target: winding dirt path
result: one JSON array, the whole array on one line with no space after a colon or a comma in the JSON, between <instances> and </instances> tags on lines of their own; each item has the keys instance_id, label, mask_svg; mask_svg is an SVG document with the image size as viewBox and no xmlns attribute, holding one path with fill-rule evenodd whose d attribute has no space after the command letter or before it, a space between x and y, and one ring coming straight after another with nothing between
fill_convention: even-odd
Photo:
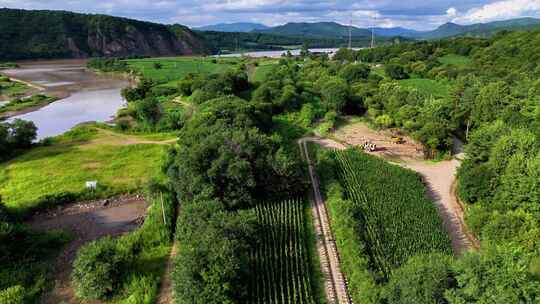
<instances>
[{"instance_id":1,"label":"winding dirt path","mask_svg":"<svg viewBox=\"0 0 540 304\"><path fill-rule=\"evenodd\" d=\"M162 140L164 141L147 140L137 136L119 133L110 130L99 128L95 128L98 132L106 135L106 137L88 141L86 144L92 145L99 144L124 145L147 144L162 145L170 145L176 143L179 139Z\"/></svg>"},{"instance_id":2,"label":"winding dirt path","mask_svg":"<svg viewBox=\"0 0 540 304\"><path fill-rule=\"evenodd\" d=\"M312 209L314 225L316 230L316 245L325 282L325 289L327 300L329 304L348 304L352 303L347 287L347 283L341 269L339 256L333 235L325 203L319 189L320 184L317 176L307 148L307 142L311 141L331 147L341 145L328 140L313 138L303 138L299 143L303 156L307 162L311 181L313 189Z\"/></svg>"},{"instance_id":3,"label":"winding dirt path","mask_svg":"<svg viewBox=\"0 0 540 304\"><path fill-rule=\"evenodd\" d=\"M176 256L177 250L177 245L175 242L172 248L162 280L160 289L156 304L174 304L174 290L171 277L174 265L174 260Z\"/></svg>"}]
</instances>

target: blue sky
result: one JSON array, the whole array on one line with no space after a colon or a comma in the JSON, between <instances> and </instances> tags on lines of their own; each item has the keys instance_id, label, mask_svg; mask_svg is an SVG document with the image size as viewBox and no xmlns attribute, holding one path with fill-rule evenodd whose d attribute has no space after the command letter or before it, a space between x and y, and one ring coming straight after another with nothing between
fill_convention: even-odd
<instances>
[{"instance_id":1,"label":"blue sky","mask_svg":"<svg viewBox=\"0 0 540 304\"><path fill-rule=\"evenodd\" d=\"M94 1L81 0L0 0L0 7L32 9L45 9L66 10L89 13L102 13L163 23L179 23L191 26L199 26L217 23L244 22L257 22L269 25L277 25L289 22L306 22L333 21L348 24L352 14L352 23L360 27L377 26L387 27L400 26L423 30L432 29L445 22L453 22L464 24L493 21L519 17L540 17L540 0L414 0L288 0L201 0L197 1L177 0L101 0Z\"/></svg>"}]
</instances>

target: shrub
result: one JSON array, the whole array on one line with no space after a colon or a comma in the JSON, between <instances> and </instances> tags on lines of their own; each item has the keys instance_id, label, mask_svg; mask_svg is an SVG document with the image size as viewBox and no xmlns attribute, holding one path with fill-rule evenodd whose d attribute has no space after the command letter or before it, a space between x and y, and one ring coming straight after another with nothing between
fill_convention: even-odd
<instances>
[{"instance_id":1,"label":"shrub","mask_svg":"<svg viewBox=\"0 0 540 304\"><path fill-rule=\"evenodd\" d=\"M404 67L400 65L394 64L389 64L385 67L385 71L388 76L393 79L398 80L405 79L409 78L409 76L406 72Z\"/></svg>"},{"instance_id":2,"label":"shrub","mask_svg":"<svg viewBox=\"0 0 540 304\"><path fill-rule=\"evenodd\" d=\"M456 282L451 269L452 260L450 256L444 254L434 253L436 254L421 255L415 256L409 259L405 265L394 272L387 286L385 286L384 293L387 303L411 304L422 303L426 304L431 303L435 304L440 303L445 303L444 296L445 291L455 286Z\"/></svg>"},{"instance_id":3,"label":"shrub","mask_svg":"<svg viewBox=\"0 0 540 304\"><path fill-rule=\"evenodd\" d=\"M332 111L341 112L346 103L347 99L349 95L349 87L343 79L335 77L332 77L322 86L322 90L321 94L323 98L324 104L326 105L326 109Z\"/></svg>"},{"instance_id":4,"label":"shrub","mask_svg":"<svg viewBox=\"0 0 540 304\"><path fill-rule=\"evenodd\" d=\"M17 285L6 289L2 291L0 291L0 304L19 304L24 303L24 299L25 291L24 287L20 286L21 285Z\"/></svg>"},{"instance_id":5,"label":"shrub","mask_svg":"<svg viewBox=\"0 0 540 304\"><path fill-rule=\"evenodd\" d=\"M94 300L107 299L119 285L121 275L121 271L125 266L127 258L118 252L115 240L109 238L105 238L98 241L91 242L80 249L73 266L72 280L77 296L84 299Z\"/></svg>"},{"instance_id":6,"label":"shrub","mask_svg":"<svg viewBox=\"0 0 540 304\"><path fill-rule=\"evenodd\" d=\"M343 67L339 73L339 76L344 79L349 83L353 83L358 81L367 79L371 71L370 67L366 65L362 64L350 64Z\"/></svg>"}]
</instances>

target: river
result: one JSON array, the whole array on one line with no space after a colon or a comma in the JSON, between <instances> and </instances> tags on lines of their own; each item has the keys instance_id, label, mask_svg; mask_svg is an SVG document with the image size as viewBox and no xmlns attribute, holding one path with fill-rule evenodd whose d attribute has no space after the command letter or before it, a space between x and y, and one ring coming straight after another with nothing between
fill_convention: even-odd
<instances>
[{"instance_id":1,"label":"river","mask_svg":"<svg viewBox=\"0 0 540 304\"><path fill-rule=\"evenodd\" d=\"M287 53L287 50L282 50L278 51L262 51L250 52L219 55L215 57L235 57L246 56L256 58L265 57L274 58L278 58ZM336 48L316 48L312 49L309 49L310 52L315 53L326 53L331 57L335 55L335 53L340 49ZM300 55L301 49L292 49L290 51L292 55L296 56ZM354 50L359 50L362 48L354 48Z\"/></svg>"},{"instance_id":2,"label":"river","mask_svg":"<svg viewBox=\"0 0 540 304\"><path fill-rule=\"evenodd\" d=\"M59 60L55 61L45 61L23 62L19 63L20 68L3 70L2 74L36 85L30 92L56 96L62 99L35 111L13 117L7 120L22 119L34 122L38 129L38 140L48 137L59 135L64 133L80 123L93 121L104 122L112 119L118 110L126 105L121 95L121 89L129 85L128 81L120 77L109 75L98 74L85 68L85 60Z\"/></svg>"}]
</instances>

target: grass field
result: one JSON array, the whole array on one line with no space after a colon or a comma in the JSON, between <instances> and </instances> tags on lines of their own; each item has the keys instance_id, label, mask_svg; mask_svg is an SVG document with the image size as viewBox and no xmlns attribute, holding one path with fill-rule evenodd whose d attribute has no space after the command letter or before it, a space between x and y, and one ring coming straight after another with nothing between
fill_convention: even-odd
<instances>
[{"instance_id":1,"label":"grass field","mask_svg":"<svg viewBox=\"0 0 540 304\"><path fill-rule=\"evenodd\" d=\"M468 57L454 54L449 54L440 58L439 57L439 61L444 64L454 65L456 66L463 67L468 65L472 63L472 59Z\"/></svg>"},{"instance_id":2,"label":"grass field","mask_svg":"<svg viewBox=\"0 0 540 304\"><path fill-rule=\"evenodd\" d=\"M14 99L9 102L3 106L0 106L0 117L2 117L4 113L22 111L29 108L37 107L41 107L51 103L57 100L57 98L43 95L35 95L29 98L19 99Z\"/></svg>"},{"instance_id":3,"label":"grass field","mask_svg":"<svg viewBox=\"0 0 540 304\"><path fill-rule=\"evenodd\" d=\"M85 191L85 182L95 180L101 185L102 197L135 190L152 177L160 177L160 165L166 146L163 142L164 137L125 135L111 131L104 131L92 125L78 127L63 135L53 139L53 143L49 146L37 147L8 162L0 164L0 194L5 204L15 212L23 214L39 206L44 197L52 195L61 195L65 193L80 194ZM169 143L175 137L168 137Z\"/></svg>"},{"instance_id":4,"label":"grass field","mask_svg":"<svg viewBox=\"0 0 540 304\"><path fill-rule=\"evenodd\" d=\"M153 58L126 60L129 66L140 72L145 76L157 82L170 83L174 86L175 81L182 79L185 76L190 73L206 73L210 74L223 72L237 65L240 59L235 58L215 58L193 57L173 57L171 58ZM160 68L156 68L158 63L162 66Z\"/></svg>"},{"instance_id":5,"label":"grass field","mask_svg":"<svg viewBox=\"0 0 540 304\"><path fill-rule=\"evenodd\" d=\"M10 79L6 77L0 75L0 101L5 98L6 99L10 99L19 96L23 95L28 89L28 87L22 83L10 81Z\"/></svg>"},{"instance_id":6,"label":"grass field","mask_svg":"<svg viewBox=\"0 0 540 304\"><path fill-rule=\"evenodd\" d=\"M372 67L371 70L373 74L380 76L384 78L386 77L386 73L384 68L385 67L381 65L381 66L376 67Z\"/></svg>"},{"instance_id":7,"label":"grass field","mask_svg":"<svg viewBox=\"0 0 540 304\"><path fill-rule=\"evenodd\" d=\"M447 97L449 93L449 87L447 84L439 82L434 80L421 78L415 78L411 79L400 80L398 84L408 88L414 88L421 92L427 95L430 95L434 97Z\"/></svg>"},{"instance_id":8,"label":"grass field","mask_svg":"<svg viewBox=\"0 0 540 304\"><path fill-rule=\"evenodd\" d=\"M252 81L257 82L263 82L268 74L269 74L277 63L278 62L272 61L268 61L263 64L261 64L257 67L253 76Z\"/></svg>"}]
</instances>

